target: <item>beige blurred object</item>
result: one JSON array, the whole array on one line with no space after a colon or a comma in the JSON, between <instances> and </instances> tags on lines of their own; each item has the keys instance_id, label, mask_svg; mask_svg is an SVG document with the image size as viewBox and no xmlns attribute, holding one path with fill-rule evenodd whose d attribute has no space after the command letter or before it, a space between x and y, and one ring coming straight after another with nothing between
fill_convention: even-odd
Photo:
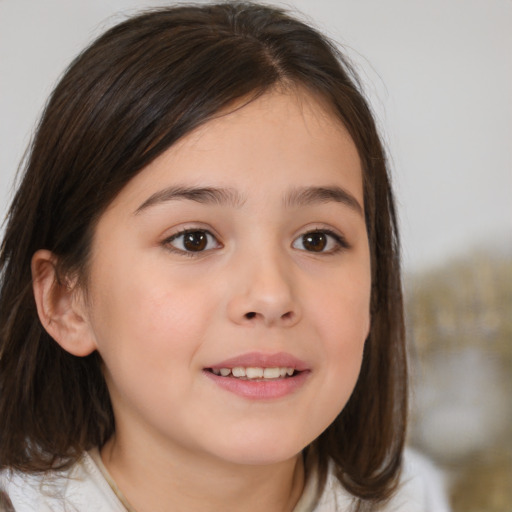
<instances>
[{"instance_id":1,"label":"beige blurred object","mask_svg":"<svg viewBox=\"0 0 512 512\"><path fill-rule=\"evenodd\" d=\"M443 266L421 274L408 276L406 280L406 312L408 334L411 345L412 395L410 442L433 459L448 477L450 494L454 512L504 512L512 509L512 251L495 251L478 251L467 257L447 263Z\"/></svg>"}]
</instances>

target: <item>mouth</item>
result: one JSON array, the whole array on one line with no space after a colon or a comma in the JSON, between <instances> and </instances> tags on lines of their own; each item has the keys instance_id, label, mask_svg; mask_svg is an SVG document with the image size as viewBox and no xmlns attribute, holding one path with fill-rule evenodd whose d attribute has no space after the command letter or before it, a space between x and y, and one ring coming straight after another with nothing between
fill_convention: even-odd
<instances>
[{"instance_id":1,"label":"mouth","mask_svg":"<svg viewBox=\"0 0 512 512\"><path fill-rule=\"evenodd\" d=\"M236 366L231 368L227 367L217 368L206 368L205 370L217 376L242 380L255 381L273 381L279 379L284 379L291 378L298 375L301 372L292 367L248 367Z\"/></svg>"},{"instance_id":2,"label":"mouth","mask_svg":"<svg viewBox=\"0 0 512 512\"><path fill-rule=\"evenodd\" d=\"M251 352L229 359L203 369L203 373L214 384L224 390L240 396L246 399L267 401L281 398L292 395L305 385L312 372L310 366L305 362L287 353L267 354L256 352Z\"/></svg>"}]
</instances>

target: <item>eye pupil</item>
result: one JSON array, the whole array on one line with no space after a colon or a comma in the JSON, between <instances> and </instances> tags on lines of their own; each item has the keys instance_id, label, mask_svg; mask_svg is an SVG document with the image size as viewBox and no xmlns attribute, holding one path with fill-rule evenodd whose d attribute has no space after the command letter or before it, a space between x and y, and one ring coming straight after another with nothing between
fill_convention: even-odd
<instances>
[{"instance_id":1,"label":"eye pupil","mask_svg":"<svg viewBox=\"0 0 512 512\"><path fill-rule=\"evenodd\" d=\"M309 233L303 236L303 242L304 248L310 251L316 252L320 252L324 250L327 244L327 236L323 233L318 232L316 233Z\"/></svg>"},{"instance_id":2,"label":"eye pupil","mask_svg":"<svg viewBox=\"0 0 512 512\"><path fill-rule=\"evenodd\" d=\"M189 232L184 235L183 243L185 248L190 251L201 251L205 249L207 244L207 236L205 232L199 231L195 231L193 232Z\"/></svg>"}]
</instances>

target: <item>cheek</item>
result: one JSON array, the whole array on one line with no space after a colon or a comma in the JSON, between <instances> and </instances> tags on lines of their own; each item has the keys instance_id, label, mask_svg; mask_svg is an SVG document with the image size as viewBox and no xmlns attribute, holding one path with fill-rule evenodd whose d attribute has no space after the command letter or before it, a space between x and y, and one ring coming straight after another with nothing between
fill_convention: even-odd
<instances>
[{"instance_id":1,"label":"cheek","mask_svg":"<svg viewBox=\"0 0 512 512\"><path fill-rule=\"evenodd\" d=\"M321 336L325 341L323 348L325 353L323 354L329 369L329 378L333 380L333 385L339 384L343 390L354 386L359 373L365 341L368 334L369 314L366 302L362 302L358 305L351 301L342 302L338 301L338 308L324 308L325 319L321 326L322 332ZM330 309L330 313L326 310Z\"/></svg>"},{"instance_id":2,"label":"cheek","mask_svg":"<svg viewBox=\"0 0 512 512\"><path fill-rule=\"evenodd\" d=\"M335 278L332 283L323 294L317 293L316 295L319 299L313 307L317 318L321 319L318 324L322 330L323 336L333 344L332 349L348 350L353 346L358 346L363 343L369 333L370 321L370 309L371 281L369 267L362 265L360 270L356 268L354 272L344 272Z\"/></svg>"},{"instance_id":3,"label":"cheek","mask_svg":"<svg viewBox=\"0 0 512 512\"><path fill-rule=\"evenodd\" d=\"M334 417L341 411L353 390L359 375L365 342L369 332L370 322L370 280L365 273L361 273L361 279L346 279L340 280L340 286L331 288L314 307L316 319L317 339L324 341L316 346L325 364L325 373L323 377L323 386L330 391L324 395L333 409Z\"/></svg>"},{"instance_id":4,"label":"cheek","mask_svg":"<svg viewBox=\"0 0 512 512\"><path fill-rule=\"evenodd\" d=\"M190 290L169 289L162 280L140 279L140 275L133 275L120 286L109 286L108 281L103 281L106 293L97 296L94 327L98 350L104 362L105 374L116 413L121 409L131 410L141 417L150 417L166 403L180 403L189 396L194 368L194 356L204 340L204 323L200 320L208 316L208 305L205 298ZM198 308L204 311L204 315L198 313Z\"/></svg>"},{"instance_id":5,"label":"cheek","mask_svg":"<svg viewBox=\"0 0 512 512\"><path fill-rule=\"evenodd\" d=\"M123 278L124 273L120 272L98 277L97 282L101 284L91 301L94 306L92 313L92 327L99 351L111 371L121 371L125 367L130 371L145 364L160 367L171 365L176 361L193 353L202 340L204 324L200 319L209 317L211 308L206 296L191 287L167 286L165 276L155 274L149 269L143 272L140 267L132 269L129 280Z\"/></svg>"}]
</instances>

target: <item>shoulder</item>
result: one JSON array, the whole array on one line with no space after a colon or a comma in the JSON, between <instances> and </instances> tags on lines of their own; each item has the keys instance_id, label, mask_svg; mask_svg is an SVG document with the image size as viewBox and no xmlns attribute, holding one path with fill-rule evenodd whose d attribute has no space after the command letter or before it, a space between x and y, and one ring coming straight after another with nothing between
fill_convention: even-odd
<instances>
[{"instance_id":1,"label":"shoulder","mask_svg":"<svg viewBox=\"0 0 512 512\"><path fill-rule=\"evenodd\" d=\"M443 477L439 470L425 457L410 449L405 449L403 467L398 488L393 497L378 510L382 512L451 512L446 496ZM324 490L313 512L335 512L341 510L350 510L353 503L353 498L341 485L331 470L330 472Z\"/></svg>"},{"instance_id":2,"label":"shoulder","mask_svg":"<svg viewBox=\"0 0 512 512\"><path fill-rule=\"evenodd\" d=\"M428 459L419 453L411 449L406 449L404 453L404 459L402 472L400 480L400 485L396 494L390 502L394 506L390 510L401 512L411 511L410 505L413 505L418 512L427 512L431 511L442 512L450 512L450 507L447 500L444 477L440 470Z\"/></svg>"},{"instance_id":3,"label":"shoulder","mask_svg":"<svg viewBox=\"0 0 512 512\"><path fill-rule=\"evenodd\" d=\"M29 474L8 470L0 471L0 512L32 512L36 510L40 512L78 512L93 510L100 512L125 512L125 509L119 501L88 453L84 453L78 462L65 471L53 471L37 474Z\"/></svg>"}]
</instances>

